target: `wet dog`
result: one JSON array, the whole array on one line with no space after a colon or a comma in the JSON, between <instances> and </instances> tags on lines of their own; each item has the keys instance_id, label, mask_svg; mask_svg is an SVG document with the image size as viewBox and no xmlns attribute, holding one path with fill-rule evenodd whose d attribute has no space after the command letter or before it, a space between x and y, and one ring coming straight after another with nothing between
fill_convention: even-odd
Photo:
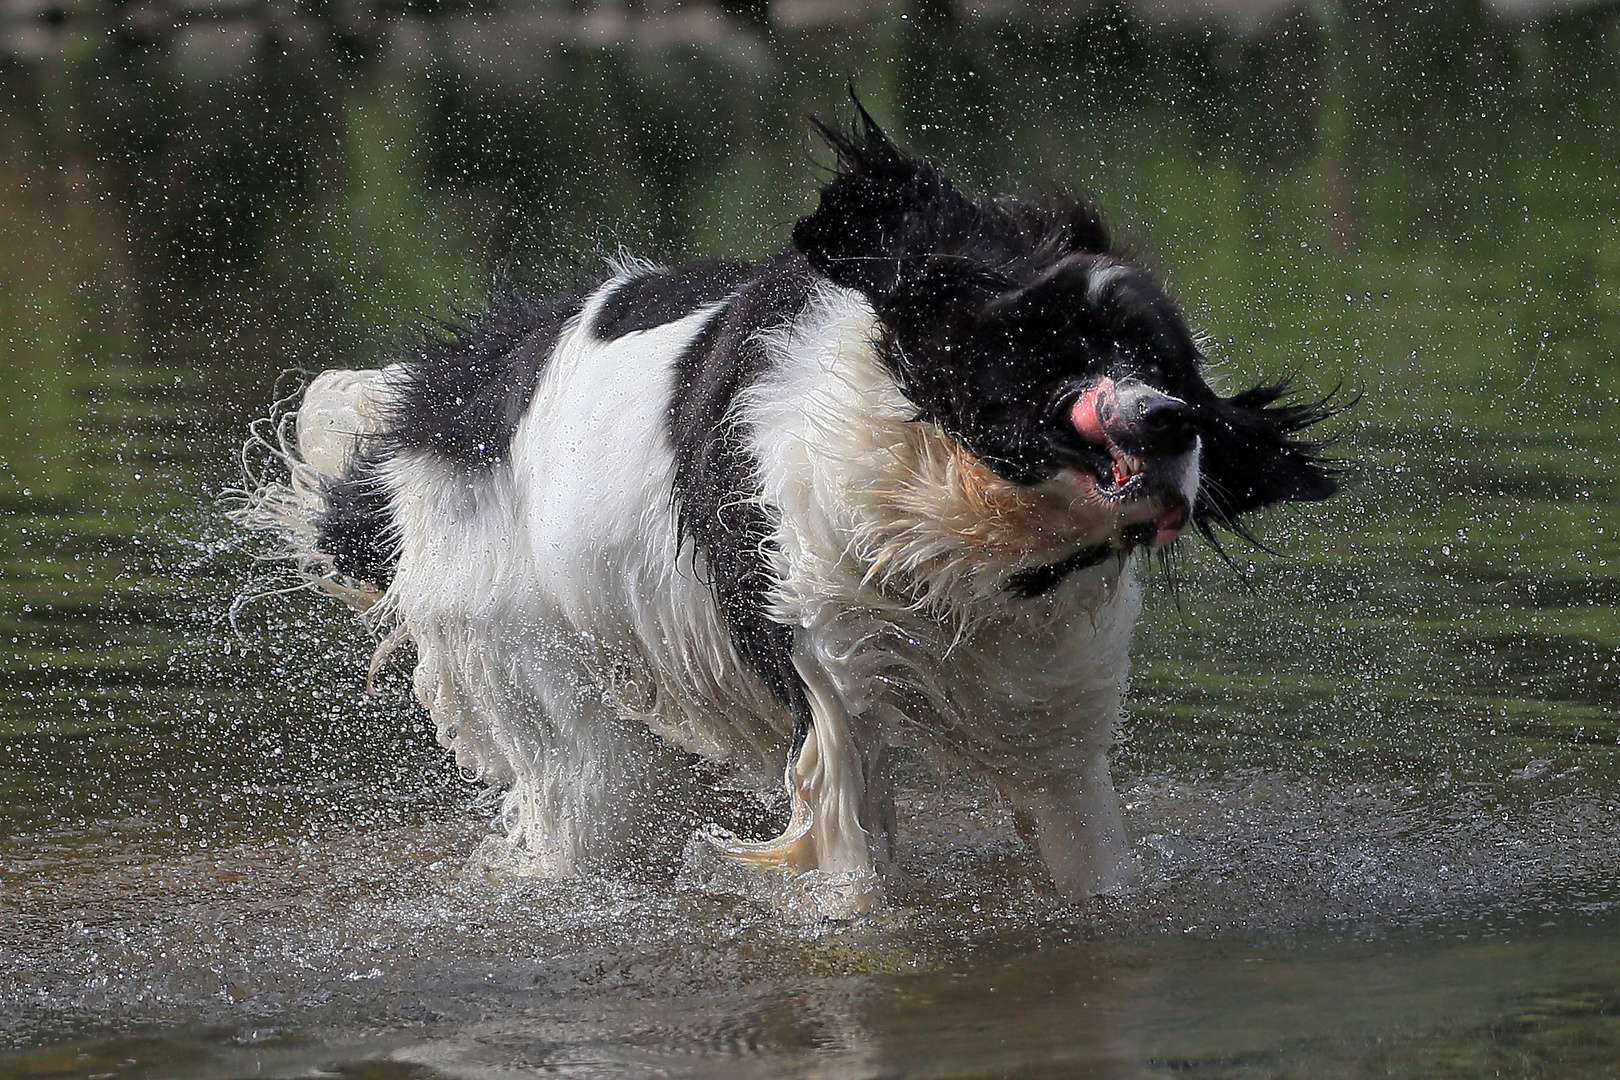
<instances>
[{"instance_id":1,"label":"wet dog","mask_svg":"<svg viewBox=\"0 0 1620 1080\"><path fill-rule=\"evenodd\" d=\"M780 834L751 840L711 826L705 841L739 864L832 882L827 911L859 908L887 861L892 821L889 749L908 744L944 775L973 774L995 786L1060 889L1080 897L1118 886L1128 851L1107 762L1141 599L1133 567L1189 530L1243 529L1243 516L1276 501L1325 499L1337 485L1304 430L1328 410L1288 400L1280 383L1221 397L1201 376L1201 350L1166 291L1114 246L1098 215L1083 202L989 199L961 190L935 165L900 150L863 111L849 132L817 125L837 154L836 168L784 251L753 264L707 262L668 268L625 261L563 296L503 291L463 334L422 347L381 371L324 373L281 427L288 476L256 488L240 520L281 534L306 574L415 646L414 690L463 768L505 787L506 839L541 871L565 875L631 855L683 808L702 814L712 786L786 775Z\"/></svg>"}]
</instances>

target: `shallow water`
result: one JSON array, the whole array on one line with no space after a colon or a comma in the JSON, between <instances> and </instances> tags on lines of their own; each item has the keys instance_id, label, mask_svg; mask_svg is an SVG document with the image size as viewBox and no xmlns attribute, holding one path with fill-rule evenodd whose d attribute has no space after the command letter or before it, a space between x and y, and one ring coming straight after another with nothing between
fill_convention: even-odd
<instances>
[{"instance_id":1,"label":"shallow water","mask_svg":"<svg viewBox=\"0 0 1620 1080\"><path fill-rule=\"evenodd\" d=\"M0 526L4 676L0 708L0 1077L584 1076L1611 1077L1620 1054L1620 551L1616 551L1620 151L1607 107L1620 81L1620 31L1611 12L1514 23L1443 8L1442 15L1281 21L1252 32L1010 24L951 31L877 19L856 44L818 28L660 46L495 48L511 28L457 15L399 23L392 48L297 63L179 39L132 48L71 20L50 51L4 65L0 320L9 334ZM369 697L362 688L370 641L344 614L304 593L236 603L284 582L232 537L217 511L246 421L267 410L278 371L375 362L404 325L474 299L490 264L517 254L543 277L568 271L567 251L767 251L814 188L797 114L833 111L851 70L877 112L980 183L1016 188L1044 175L1091 189L1166 270L1232 382L1280 372L1363 395L1338 428L1352 484L1334 503L1272 514L1261 530L1279 556L1232 544L1237 571L1195 544L1152 584L1117 770L1142 871L1137 890L1105 905L1065 906L1038 881L993 799L907 771L898 854L906 885L872 917L837 926L786 918L751 899L709 892L681 865L622 879L555 882L501 878L473 858L493 810L438 751L397 670Z\"/></svg>"}]
</instances>

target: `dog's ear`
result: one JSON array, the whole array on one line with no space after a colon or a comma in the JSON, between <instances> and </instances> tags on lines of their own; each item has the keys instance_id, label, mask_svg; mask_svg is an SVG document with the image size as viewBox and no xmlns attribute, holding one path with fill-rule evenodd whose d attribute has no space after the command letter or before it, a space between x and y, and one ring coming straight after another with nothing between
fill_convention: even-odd
<instances>
[{"instance_id":1,"label":"dog's ear","mask_svg":"<svg viewBox=\"0 0 1620 1080\"><path fill-rule=\"evenodd\" d=\"M1256 387L1217 402L1203 435L1207 445L1203 457L1206 466L1205 503L1214 522L1233 528L1239 515L1276 502L1324 500L1341 489L1333 463L1322 457L1323 444L1299 436L1305 429L1343 410L1327 398L1311 401L1289 401L1286 382Z\"/></svg>"},{"instance_id":2,"label":"dog's ear","mask_svg":"<svg viewBox=\"0 0 1620 1080\"><path fill-rule=\"evenodd\" d=\"M930 275L926 264L938 258L944 237L969 232L981 211L974 201L955 188L935 166L900 149L856 100L857 122L847 133L812 118L811 122L838 155L835 174L822 190L818 210L797 222L793 234L794 244L817 271L835 283L864 293L880 311L893 308L903 292L911 292Z\"/></svg>"}]
</instances>

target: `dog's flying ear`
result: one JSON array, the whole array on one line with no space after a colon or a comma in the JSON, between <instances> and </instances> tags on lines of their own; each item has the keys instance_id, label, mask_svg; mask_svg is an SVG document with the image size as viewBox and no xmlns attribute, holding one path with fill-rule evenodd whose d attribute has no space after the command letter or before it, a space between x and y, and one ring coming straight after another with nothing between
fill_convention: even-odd
<instances>
[{"instance_id":1,"label":"dog's flying ear","mask_svg":"<svg viewBox=\"0 0 1620 1080\"><path fill-rule=\"evenodd\" d=\"M818 210L796 223L792 240L817 271L837 284L863 292L881 308L899 292L906 258L925 230L924 207L956 203L960 212L971 212L971 206L932 165L907 154L891 141L857 100L858 117L852 130L846 133L812 117L811 123L837 154L836 175L822 190Z\"/></svg>"},{"instance_id":2,"label":"dog's flying ear","mask_svg":"<svg viewBox=\"0 0 1620 1080\"><path fill-rule=\"evenodd\" d=\"M1288 389L1285 382L1255 387L1219 401L1214 411L1214 420L1204 432L1207 479L1204 504L1211 523L1243 531L1237 515L1280 501L1318 501L1333 496L1340 488L1334 464L1321 456L1323 445L1299 436L1307 428L1342 411L1343 407L1328 400L1287 401Z\"/></svg>"}]
</instances>

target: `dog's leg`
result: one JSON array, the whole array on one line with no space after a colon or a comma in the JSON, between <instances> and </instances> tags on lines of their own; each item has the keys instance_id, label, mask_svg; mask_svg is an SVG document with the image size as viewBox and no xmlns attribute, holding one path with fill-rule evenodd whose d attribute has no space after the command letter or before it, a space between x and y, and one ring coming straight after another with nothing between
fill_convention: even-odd
<instances>
[{"instance_id":1,"label":"dog's leg","mask_svg":"<svg viewBox=\"0 0 1620 1080\"><path fill-rule=\"evenodd\" d=\"M784 782L791 801L791 817L782 835L767 841L751 842L718 835L713 838L721 849L741 862L764 868L778 868L796 874L816 870L835 875L868 876L873 872L873 843L862 813L876 813L876 803L868 797L867 766L862 744L864 725L849 712L828 676L803 651L795 650L794 663L806 687L811 719L804 741L787 766Z\"/></svg>"},{"instance_id":2,"label":"dog's leg","mask_svg":"<svg viewBox=\"0 0 1620 1080\"><path fill-rule=\"evenodd\" d=\"M1078 899L1117 890L1133 879L1135 865L1130 857L1123 821L1104 750L1073 772L1030 780L997 777L997 785L1013 809L1015 823L1022 838L1039 854L1055 884L1067 896Z\"/></svg>"}]
</instances>

